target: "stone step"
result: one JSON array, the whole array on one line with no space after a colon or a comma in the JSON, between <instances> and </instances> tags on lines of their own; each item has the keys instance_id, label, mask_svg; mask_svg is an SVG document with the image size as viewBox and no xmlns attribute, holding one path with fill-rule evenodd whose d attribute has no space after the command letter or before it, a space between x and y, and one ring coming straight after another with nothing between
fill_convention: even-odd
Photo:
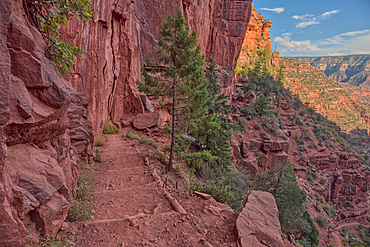
<instances>
[{"instance_id":1,"label":"stone step","mask_svg":"<svg viewBox=\"0 0 370 247\"><path fill-rule=\"evenodd\" d=\"M151 175L150 176L150 171L149 167L145 166L137 166L129 168L124 168L102 171L97 171L95 176L96 178L94 181L94 191L103 191L109 189L121 189L125 188L125 189L138 186L144 185L154 181Z\"/></svg>"}]
</instances>

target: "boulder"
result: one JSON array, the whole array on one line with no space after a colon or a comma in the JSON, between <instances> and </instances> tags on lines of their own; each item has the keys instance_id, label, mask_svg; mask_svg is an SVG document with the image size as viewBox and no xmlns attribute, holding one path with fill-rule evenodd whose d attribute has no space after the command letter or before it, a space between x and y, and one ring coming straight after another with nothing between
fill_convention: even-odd
<instances>
[{"instance_id":1,"label":"boulder","mask_svg":"<svg viewBox=\"0 0 370 247\"><path fill-rule=\"evenodd\" d=\"M249 103L251 101L256 98L256 97L255 93L251 90L248 90L244 95L244 101L245 103Z\"/></svg>"},{"instance_id":2,"label":"boulder","mask_svg":"<svg viewBox=\"0 0 370 247\"><path fill-rule=\"evenodd\" d=\"M152 127L156 126L158 124L160 115L157 113L146 113L142 114L138 114L134 120L133 122L133 126L137 129L141 130Z\"/></svg>"},{"instance_id":3,"label":"boulder","mask_svg":"<svg viewBox=\"0 0 370 247\"><path fill-rule=\"evenodd\" d=\"M267 243L271 246L278 247L283 247L283 241L281 236L282 232L279 220L279 212L276 205L274 197L271 193L259 191L251 191L242 210L237 219L234 229L236 236L238 247L253 247L251 246L261 247L265 246L260 242Z\"/></svg>"}]
</instances>

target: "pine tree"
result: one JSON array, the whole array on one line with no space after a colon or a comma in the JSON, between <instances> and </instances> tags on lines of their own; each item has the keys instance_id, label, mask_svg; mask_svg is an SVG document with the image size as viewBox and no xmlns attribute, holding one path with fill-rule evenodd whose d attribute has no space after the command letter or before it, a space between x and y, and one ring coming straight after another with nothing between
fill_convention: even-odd
<instances>
[{"instance_id":1,"label":"pine tree","mask_svg":"<svg viewBox=\"0 0 370 247\"><path fill-rule=\"evenodd\" d=\"M159 99L172 98L171 144L168 164L166 166L166 173L172 169L174 154L178 156L199 165L200 160L213 158L209 152L198 152L190 154L187 153L191 143L196 142L201 145L205 140L206 133L211 129L218 127L215 123L215 116L208 115L208 109L209 99L207 89L208 85L204 80L204 57L200 53L201 48L197 44L197 38L195 30L189 34L189 27L185 27L185 19L180 10L177 10L176 15L169 15L166 22L161 25L158 41L158 53L159 63L162 69L147 59L146 63L150 70L149 74L146 68L142 68L142 74L145 80L145 84L139 83L139 90L152 95ZM155 76L157 72L160 76Z\"/></svg>"},{"instance_id":2,"label":"pine tree","mask_svg":"<svg viewBox=\"0 0 370 247\"><path fill-rule=\"evenodd\" d=\"M231 148L230 144L231 136L230 132L231 127L226 116L231 112L231 105L228 105L226 99L229 97L223 94L220 95L220 91L221 87L218 83L218 75L216 69L216 64L212 58L209 60L209 65L206 70L206 77L209 84L208 89L210 97L209 114L217 114L217 120L220 124L220 128L217 128L210 132L209 133L207 139L207 147L211 152L211 154L218 157L217 162L222 167L227 169L230 164L231 166L231 157L230 152Z\"/></svg>"}]
</instances>

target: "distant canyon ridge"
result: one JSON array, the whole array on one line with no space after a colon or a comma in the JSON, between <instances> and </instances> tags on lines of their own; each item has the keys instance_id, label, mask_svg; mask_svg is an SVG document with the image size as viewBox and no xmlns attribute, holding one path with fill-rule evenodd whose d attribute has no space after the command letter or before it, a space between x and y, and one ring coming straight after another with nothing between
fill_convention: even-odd
<instances>
[{"instance_id":1,"label":"distant canyon ridge","mask_svg":"<svg viewBox=\"0 0 370 247\"><path fill-rule=\"evenodd\" d=\"M362 86L370 89L370 54L367 55L358 55L336 56L310 57L289 57L291 58L300 61L298 62L309 64L320 69L322 71L332 80L341 83L345 83L356 86Z\"/></svg>"}]
</instances>

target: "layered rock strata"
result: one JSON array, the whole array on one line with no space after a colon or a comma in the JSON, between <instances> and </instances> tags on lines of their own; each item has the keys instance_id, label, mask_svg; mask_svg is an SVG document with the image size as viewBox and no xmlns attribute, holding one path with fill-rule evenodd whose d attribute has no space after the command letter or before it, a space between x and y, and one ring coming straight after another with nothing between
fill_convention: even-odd
<instances>
[{"instance_id":1,"label":"layered rock strata","mask_svg":"<svg viewBox=\"0 0 370 247\"><path fill-rule=\"evenodd\" d=\"M191 30L197 31L199 44L207 59L213 57L217 64L226 68L235 68L250 16L251 10L251 0L198 0L194 1L184 0L166 1L142 0L120 0L99 1L93 0L91 3L94 10L93 20L83 24L76 21L71 21L61 30L63 40L82 47L87 52L78 59L71 72L66 78L76 90L86 94L91 103L89 107L89 116L95 133L101 133L103 127L108 121L117 122L125 122L129 115L143 113L145 109L136 85L136 81L142 81L140 70L145 63L145 58L156 61L157 41L160 24L166 20L168 14L175 13L176 9L181 9ZM233 75L224 72L220 74L223 83L223 92L230 94L233 90Z\"/></svg>"},{"instance_id":2,"label":"layered rock strata","mask_svg":"<svg viewBox=\"0 0 370 247\"><path fill-rule=\"evenodd\" d=\"M89 101L83 94L73 89L71 85L61 77L54 64L44 56L44 42L41 36L35 28L31 26L26 18L21 0L1 0L0 5L0 20L2 24L0 31L0 176L0 246L23 246L27 234L37 233L52 235L56 234L67 215L71 193L75 189L79 173L79 166L80 158L87 160L91 159L93 137L91 124L87 118L87 108Z\"/></svg>"}]
</instances>

